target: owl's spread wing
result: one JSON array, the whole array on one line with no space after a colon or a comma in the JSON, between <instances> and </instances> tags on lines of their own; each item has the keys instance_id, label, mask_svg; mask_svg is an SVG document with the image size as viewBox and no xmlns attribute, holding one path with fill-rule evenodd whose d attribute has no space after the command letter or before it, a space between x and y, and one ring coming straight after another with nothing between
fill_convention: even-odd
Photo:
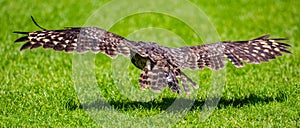
<instances>
[{"instance_id":1,"label":"owl's spread wing","mask_svg":"<svg viewBox=\"0 0 300 128\"><path fill-rule=\"evenodd\" d=\"M208 67L212 69L217 70L224 68L226 61L226 57L231 62L237 67L242 67L244 66L243 62L258 64L262 62L267 62L272 59L274 59L278 56L282 56L282 52L291 54L292 53L286 49L291 46L290 45L279 42L287 39L279 38L269 39L269 35L265 35L251 40L245 41L227 41L197 46L185 47L179 48L169 49L169 61L173 64L184 69L186 68L195 69L197 68L202 69L205 67Z\"/></svg>"},{"instance_id":2,"label":"owl's spread wing","mask_svg":"<svg viewBox=\"0 0 300 128\"><path fill-rule=\"evenodd\" d=\"M145 89L149 86L153 91L157 92L161 90L167 86L167 75L166 75L169 71L167 64L160 46L154 43L142 42L137 43L128 40L120 36L96 27L86 27L84 28L69 28L62 30L47 30L31 32L15 32L13 33L23 34L27 35L19 38L14 42L22 42L26 41L20 49L21 51L27 49L32 49L40 47L47 48L52 48L56 51L74 52L83 53L90 51L96 53L100 52L105 54L113 58L120 54L127 56L131 55L131 59L135 66L141 69L143 69L140 78L139 82L141 89ZM150 66L145 64L151 61Z\"/></svg>"},{"instance_id":3,"label":"owl's spread wing","mask_svg":"<svg viewBox=\"0 0 300 128\"><path fill-rule=\"evenodd\" d=\"M87 27L83 28L70 28L62 30L49 30L30 32L13 32L20 34L26 34L26 35L14 41L19 42L27 41L20 49L21 51L29 48L32 49L40 47L47 48L52 48L57 51L71 52L75 51L79 53L83 53L89 51L95 52L96 53L101 52L113 58L115 58L118 54L122 54L126 56L130 55L130 46L134 46L134 42L126 39L120 36L96 27Z\"/></svg>"}]
</instances>

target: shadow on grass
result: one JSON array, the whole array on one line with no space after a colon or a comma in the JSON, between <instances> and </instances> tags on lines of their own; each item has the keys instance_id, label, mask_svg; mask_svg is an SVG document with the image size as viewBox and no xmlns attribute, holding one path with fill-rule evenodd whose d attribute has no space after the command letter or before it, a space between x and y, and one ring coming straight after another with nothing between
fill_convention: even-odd
<instances>
[{"instance_id":1,"label":"shadow on grass","mask_svg":"<svg viewBox=\"0 0 300 128\"><path fill-rule=\"evenodd\" d=\"M112 101L96 100L95 102L88 104L82 104L77 100L71 99L64 105L66 105L66 109L70 110L81 109L85 108L86 109L94 108L97 109L102 109L110 107L112 107L117 110L120 109L124 111L128 110L137 109L147 109L149 110L154 109L165 110L172 105L177 98L162 98L162 100L160 101L152 100L154 101L145 102L131 101L127 100L121 101ZM238 108L249 105L254 105L260 103L269 104L267 103L273 102L275 101L280 102L284 101L286 99L286 95L282 93L280 93L275 97L263 97L255 94L251 94L247 97L241 98L225 99L223 96L220 100L218 105L218 109L220 109L228 107L233 107ZM200 109L198 108L204 105L206 99L202 100L196 100L193 105L191 109L191 110ZM190 103L192 103L192 101L188 99L180 98L181 102Z\"/></svg>"},{"instance_id":2,"label":"shadow on grass","mask_svg":"<svg viewBox=\"0 0 300 128\"><path fill-rule=\"evenodd\" d=\"M278 102L282 102L286 100L286 95L282 93L279 94L275 96L269 97L265 97L254 94L251 94L247 97L242 98L226 99L222 97L218 105L218 108L225 108L231 106L237 108L238 108L249 105L255 105L260 103L267 104L271 102L277 101Z\"/></svg>"}]
</instances>

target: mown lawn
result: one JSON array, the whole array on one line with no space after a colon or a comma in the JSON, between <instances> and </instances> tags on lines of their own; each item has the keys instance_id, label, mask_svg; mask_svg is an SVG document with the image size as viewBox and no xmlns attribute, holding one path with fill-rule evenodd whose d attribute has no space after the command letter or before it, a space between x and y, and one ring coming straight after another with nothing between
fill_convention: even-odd
<instances>
[{"instance_id":1,"label":"mown lawn","mask_svg":"<svg viewBox=\"0 0 300 128\"><path fill-rule=\"evenodd\" d=\"M34 16L40 25L48 29L59 29L72 26L78 27L84 25L93 12L110 1L98 1L94 0L78 1L67 0L63 1L46 1L24 0L16 2L0 0L0 13L1 17L0 38L0 126L5 127L13 126L34 127L38 126L53 127L87 127L128 126L135 127L140 125L152 127L153 123L145 120L163 112L180 96L167 90L163 91L158 97L146 102L141 102L131 99L124 95L115 83L113 72L120 69L112 69L115 62L103 54L95 55L95 74L98 87L106 102L112 105L113 110L117 111L125 116L107 115L106 109L102 109L97 112L113 121L92 120L96 118L89 115L83 104L79 102L78 93L74 85L73 73L74 59L76 55L39 48L34 50L18 51L22 44L13 44L14 40L21 36L11 33L15 31L31 31L40 30L31 21L30 16ZM300 17L300 1L259 0L255 1L219 1L215 0L207 1L193 1L192 2L204 11L219 34L221 40L240 40L251 39L266 34L270 34L274 37L285 37L289 39L286 43L291 45L292 55L286 55L270 62L257 65L250 65L237 69L228 62L226 70L226 81L220 101L216 110L203 122L199 119L203 116L201 112L202 106L205 101L212 82L211 77L212 72L208 69L194 72L198 74L200 88L196 91L197 95L193 105L184 116L168 126L177 127L255 127L300 127L300 105L300 67L300 36L299 25ZM194 45L204 43L184 23L169 16L156 13L143 13L130 16L120 20L111 27L110 31L139 41L144 39L148 35L136 33L130 34L135 31L146 27L155 27L164 28L180 36L184 41ZM137 83L140 71L128 64L128 80L135 84L127 86L139 88ZM148 34L162 41L170 41L167 36L161 36L159 32ZM150 91L137 91L142 96ZM172 118L172 113L165 117ZM158 117L157 121L162 120Z\"/></svg>"}]
</instances>

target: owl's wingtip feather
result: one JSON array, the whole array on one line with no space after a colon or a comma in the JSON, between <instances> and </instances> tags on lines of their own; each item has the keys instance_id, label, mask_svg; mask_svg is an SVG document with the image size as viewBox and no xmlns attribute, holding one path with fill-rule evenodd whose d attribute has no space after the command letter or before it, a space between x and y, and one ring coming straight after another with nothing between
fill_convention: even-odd
<instances>
[{"instance_id":1,"label":"owl's wingtip feather","mask_svg":"<svg viewBox=\"0 0 300 128\"><path fill-rule=\"evenodd\" d=\"M259 40L263 39L264 40L269 38L270 36L270 34L267 34L253 39L254 40Z\"/></svg>"},{"instance_id":2,"label":"owl's wingtip feather","mask_svg":"<svg viewBox=\"0 0 300 128\"><path fill-rule=\"evenodd\" d=\"M29 32L18 31L14 31L13 33L18 34L28 34Z\"/></svg>"},{"instance_id":3,"label":"owl's wingtip feather","mask_svg":"<svg viewBox=\"0 0 300 128\"><path fill-rule=\"evenodd\" d=\"M21 37L15 40L14 42L16 43L26 41L28 40L28 37L26 36L22 36L24 37Z\"/></svg>"}]
</instances>

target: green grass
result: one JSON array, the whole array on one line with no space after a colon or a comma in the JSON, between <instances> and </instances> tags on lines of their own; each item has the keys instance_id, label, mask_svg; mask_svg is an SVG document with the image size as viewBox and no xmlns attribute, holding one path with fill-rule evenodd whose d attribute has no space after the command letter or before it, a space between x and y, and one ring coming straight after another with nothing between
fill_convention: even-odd
<instances>
[{"instance_id":1,"label":"green grass","mask_svg":"<svg viewBox=\"0 0 300 128\"><path fill-rule=\"evenodd\" d=\"M286 55L270 62L257 65L247 65L243 68L237 69L228 62L226 70L226 81L220 102L217 108L205 122L200 121L202 105L206 99L211 82L211 71L207 69L199 72L200 78L195 104L173 127L214 127L218 126L241 127L299 127L300 103L300 67L300 48L299 44L300 38L299 23L300 19L300 1L263 0L259 1L212 1L191 1L205 12L220 35L221 40L242 40L249 39L268 33L275 37L285 37L289 38L288 44L292 45L292 55ZM1 14L0 41L0 127L16 126L31 127L39 126L96 127L103 126L96 121L84 110L79 102L72 78L72 59L73 55L40 48L35 50L18 51L21 45L12 42L20 36L12 33L14 31L34 31L39 29L31 22L30 15L34 16L41 26L50 29L60 29L67 26L82 26L93 12L109 1L55 1L38 2L33 0L14 2L1 0L0 16ZM114 82L111 70L112 61L107 56L100 54L95 57L97 82L106 101L113 105L114 109L130 117L150 117L163 112L178 96L166 90L154 100L147 102L136 102L127 98L121 94ZM121 20L109 30L126 37L135 30L145 27L160 27L165 28L177 34L186 42L193 42L190 44L202 44L201 39L194 35L193 31L183 23L173 18L159 14L138 14ZM138 87L137 82L140 71L129 65L128 78ZM146 37L137 33L136 37ZM150 126L151 122L144 122Z\"/></svg>"}]
</instances>

